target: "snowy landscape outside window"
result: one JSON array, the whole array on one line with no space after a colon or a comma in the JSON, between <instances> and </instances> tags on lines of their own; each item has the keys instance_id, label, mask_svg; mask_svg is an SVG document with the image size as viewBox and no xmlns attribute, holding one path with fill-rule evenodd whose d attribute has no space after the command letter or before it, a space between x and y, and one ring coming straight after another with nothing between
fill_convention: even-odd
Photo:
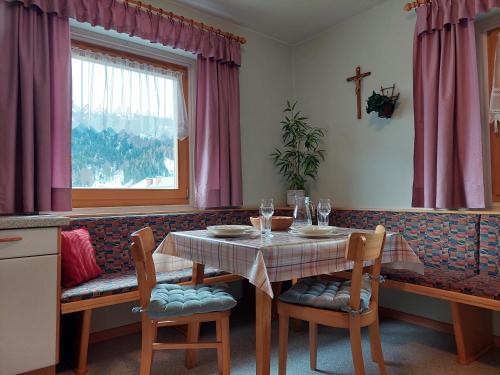
<instances>
[{"instance_id":1,"label":"snowy landscape outside window","mask_svg":"<svg viewBox=\"0 0 500 375\"><path fill-rule=\"evenodd\" d=\"M94 188L152 188L173 189L177 187L177 140L186 136L186 115L182 90L182 73L168 70L110 55L73 47L72 65L73 87L72 127L73 187Z\"/></svg>"},{"instance_id":2,"label":"snowy landscape outside window","mask_svg":"<svg viewBox=\"0 0 500 375\"><path fill-rule=\"evenodd\" d=\"M72 52L72 163L73 207L166 204L185 204L188 198L188 162L189 154L186 104L187 68L144 57L73 41Z\"/></svg>"}]
</instances>

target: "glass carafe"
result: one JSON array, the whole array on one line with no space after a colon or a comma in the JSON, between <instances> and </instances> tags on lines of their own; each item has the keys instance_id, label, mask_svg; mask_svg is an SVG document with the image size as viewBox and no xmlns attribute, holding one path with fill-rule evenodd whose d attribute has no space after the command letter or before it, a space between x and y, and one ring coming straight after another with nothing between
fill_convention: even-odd
<instances>
[{"instance_id":1,"label":"glass carafe","mask_svg":"<svg viewBox=\"0 0 500 375\"><path fill-rule=\"evenodd\" d=\"M295 198L295 205L293 215L293 228L297 228L310 225L312 224L312 219L310 205L310 201L309 197L297 196Z\"/></svg>"}]
</instances>

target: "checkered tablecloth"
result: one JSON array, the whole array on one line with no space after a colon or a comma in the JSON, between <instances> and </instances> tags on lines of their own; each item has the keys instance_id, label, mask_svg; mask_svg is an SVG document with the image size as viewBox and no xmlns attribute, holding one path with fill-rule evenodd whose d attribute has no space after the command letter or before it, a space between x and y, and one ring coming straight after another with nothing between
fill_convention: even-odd
<instances>
[{"instance_id":1,"label":"checkered tablecloth","mask_svg":"<svg viewBox=\"0 0 500 375\"><path fill-rule=\"evenodd\" d=\"M180 258L220 269L227 272L245 277L253 284L273 297L271 282L288 280L342 271L352 269L353 263L345 259L345 251L348 235L352 232L361 230L339 228L339 232L334 236L324 239L313 239L297 237L287 232L273 232L273 238L264 238L259 235L245 238L216 238L212 236L205 230L201 230L181 232L172 232L164 239L155 252L156 257L163 255L173 256L171 262L179 262ZM401 234L387 233L382 262L392 268L407 269L423 273L423 265ZM165 257L163 266L156 264L157 270L167 270L169 257Z\"/></svg>"}]
</instances>

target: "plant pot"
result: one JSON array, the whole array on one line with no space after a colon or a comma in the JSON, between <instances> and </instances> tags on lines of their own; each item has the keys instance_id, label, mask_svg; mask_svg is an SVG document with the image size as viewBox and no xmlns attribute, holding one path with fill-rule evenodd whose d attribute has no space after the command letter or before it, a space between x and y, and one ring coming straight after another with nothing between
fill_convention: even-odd
<instances>
[{"instance_id":1,"label":"plant pot","mask_svg":"<svg viewBox=\"0 0 500 375\"><path fill-rule=\"evenodd\" d=\"M288 190L287 193L287 205L292 207L295 206L295 197L298 196L304 197L305 195L305 191L303 190Z\"/></svg>"},{"instance_id":2,"label":"plant pot","mask_svg":"<svg viewBox=\"0 0 500 375\"><path fill-rule=\"evenodd\" d=\"M380 118L391 118L395 108L395 103L393 103L387 102L383 104L382 110L378 113Z\"/></svg>"}]
</instances>

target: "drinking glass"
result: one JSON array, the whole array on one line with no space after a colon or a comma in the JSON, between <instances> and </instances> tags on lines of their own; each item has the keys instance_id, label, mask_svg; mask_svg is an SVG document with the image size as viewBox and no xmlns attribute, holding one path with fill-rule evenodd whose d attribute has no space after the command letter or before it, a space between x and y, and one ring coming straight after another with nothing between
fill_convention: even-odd
<instances>
[{"instance_id":1,"label":"drinking glass","mask_svg":"<svg viewBox=\"0 0 500 375\"><path fill-rule=\"evenodd\" d=\"M260 212L261 232L262 236L271 236L271 231L272 217L274 212L274 208L273 199L261 199Z\"/></svg>"},{"instance_id":2,"label":"drinking glass","mask_svg":"<svg viewBox=\"0 0 500 375\"><path fill-rule=\"evenodd\" d=\"M331 206L330 199L320 199L317 208L318 227L319 226L328 226L329 222L329 215L331 211Z\"/></svg>"}]
</instances>

